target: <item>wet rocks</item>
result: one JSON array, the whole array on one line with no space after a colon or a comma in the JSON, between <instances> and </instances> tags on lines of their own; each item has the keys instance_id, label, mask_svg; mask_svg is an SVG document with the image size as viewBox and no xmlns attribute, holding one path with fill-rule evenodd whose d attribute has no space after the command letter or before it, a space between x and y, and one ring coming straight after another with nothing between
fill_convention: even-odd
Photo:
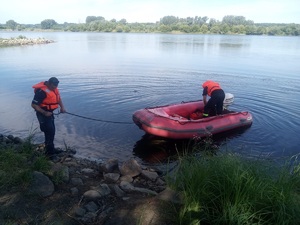
<instances>
[{"instance_id":1,"label":"wet rocks","mask_svg":"<svg viewBox=\"0 0 300 225\"><path fill-rule=\"evenodd\" d=\"M27 45L46 44L47 44L55 42L54 41L43 38L27 38L23 36L21 36L16 38L4 39L0 38L0 47L7 46L15 46L22 45L20 46Z\"/></svg>"},{"instance_id":2,"label":"wet rocks","mask_svg":"<svg viewBox=\"0 0 300 225\"><path fill-rule=\"evenodd\" d=\"M8 146L10 147L14 145L18 145L23 143L24 142L21 138L17 137L15 137L12 135L4 136L6 135L0 134L0 146L4 147Z\"/></svg>"},{"instance_id":3,"label":"wet rocks","mask_svg":"<svg viewBox=\"0 0 300 225\"><path fill-rule=\"evenodd\" d=\"M133 159L129 159L129 160L125 162L119 167L120 171L121 174L123 175L127 175L133 177L139 175L142 171L141 167L137 162L137 161Z\"/></svg>"},{"instance_id":4,"label":"wet rocks","mask_svg":"<svg viewBox=\"0 0 300 225\"><path fill-rule=\"evenodd\" d=\"M142 168L136 160L132 158L120 164L117 159L110 159L103 163L90 162L84 161L74 158L66 158L66 162L60 162L60 163L69 165L70 177L68 184L70 186L69 191L73 196L77 196L80 200L77 208L73 210L72 216L82 223L86 224L101 220L105 221L112 211L116 210L116 204L126 204L133 199L136 200L137 196L144 197L157 196L166 189L166 184L163 177L158 174L153 168ZM172 198L164 197L169 194L164 194L160 199L168 201L172 201Z\"/></svg>"}]
</instances>

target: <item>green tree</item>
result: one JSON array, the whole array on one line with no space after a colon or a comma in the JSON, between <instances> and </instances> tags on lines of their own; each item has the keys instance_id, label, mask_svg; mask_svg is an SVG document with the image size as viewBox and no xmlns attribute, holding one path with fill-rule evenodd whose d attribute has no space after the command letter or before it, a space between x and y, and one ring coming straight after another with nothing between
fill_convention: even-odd
<instances>
[{"instance_id":1,"label":"green tree","mask_svg":"<svg viewBox=\"0 0 300 225\"><path fill-rule=\"evenodd\" d=\"M164 25L168 25L175 24L180 21L179 20L177 17L173 16L166 16L164 17L161 19L160 18L160 23Z\"/></svg>"},{"instance_id":2,"label":"green tree","mask_svg":"<svg viewBox=\"0 0 300 225\"><path fill-rule=\"evenodd\" d=\"M172 31L177 31L181 28L178 27L180 27L180 23L176 23L178 24L174 24L170 25Z\"/></svg>"},{"instance_id":3,"label":"green tree","mask_svg":"<svg viewBox=\"0 0 300 225\"><path fill-rule=\"evenodd\" d=\"M246 33L244 25L234 25L231 30L232 30L233 33L238 34L245 34Z\"/></svg>"},{"instance_id":4,"label":"green tree","mask_svg":"<svg viewBox=\"0 0 300 225\"><path fill-rule=\"evenodd\" d=\"M200 17L196 16L194 20L195 25L196 24L199 24L200 26L206 23L208 19L208 17L207 16L203 17Z\"/></svg>"},{"instance_id":5,"label":"green tree","mask_svg":"<svg viewBox=\"0 0 300 225\"><path fill-rule=\"evenodd\" d=\"M95 18L97 19L95 20L101 21L105 21L105 18L101 16L99 16Z\"/></svg>"},{"instance_id":6,"label":"green tree","mask_svg":"<svg viewBox=\"0 0 300 225\"><path fill-rule=\"evenodd\" d=\"M105 18L101 16L96 16L98 17L94 16L87 16L86 19L86 23L90 23L94 21L105 21Z\"/></svg>"},{"instance_id":7,"label":"green tree","mask_svg":"<svg viewBox=\"0 0 300 225\"><path fill-rule=\"evenodd\" d=\"M190 25L194 24L194 18L190 17L188 17L186 18L186 22L189 26Z\"/></svg>"},{"instance_id":8,"label":"green tree","mask_svg":"<svg viewBox=\"0 0 300 225\"><path fill-rule=\"evenodd\" d=\"M42 21L41 24L41 28L44 29L49 29L53 28L56 24L57 26L57 22L55 20L51 19L46 19Z\"/></svg>"},{"instance_id":9,"label":"green tree","mask_svg":"<svg viewBox=\"0 0 300 225\"><path fill-rule=\"evenodd\" d=\"M267 34L267 30L266 27L260 26L257 28L257 34L260 35Z\"/></svg>"},{"instance_id":10,"label":"green tree","mask_svg":"<svg viewBox=\"0 0 300 225\"><path fill-rule=\"evenodd\" d=\"M6 23L7 28L14 30L17 28L18 23L17 23L13 20L8 20Z\"/></svg>"},{"instance_id":11,"label":"green tree","mask_svg":"<svg viewBox=\"0 0 300 225\"><path fill-rule=\"evenodd\" d=\"M200 32L200 26L195 24L191 26L191 32L196 33Z\"/></svg>"},{"instance_id":12,"label":"green tree","mask_svg":"<svg viewBox=\"0 0 300 225\"><path fill-rule=\"evenodd\" d=\"M245 31L247 35L257 35L258 34L257 31L257 27L254 25L248 25L246 26L245 27Z\"/></svg>"},{"instance_id":13,"label":"green tree","mask_svg":"<svg viewBox=\"0 0 300 225\"><path fill-rule=\"evenodd\" d=\"M238 16L228 15L223 17L222 23L226 23L230 26L237 25L249 25L254 24L253 21L249 20L245 20L247 19L243 16Z\"/></svg>"},{"instance_id":14,"label":"green tree","mask_svg":"<svg viewBox=\"0 0 300 225\"><path fill-rule=\"evenodd\" d=\"M93 21L91 22L86 26L88 26L87 30L90 31L96 31L98 28L98 22L97 21Z\"/></svg>"},{"instance_id":15,"label":"green tree","mask_svg":"<svg viewBox=\"0 0 300 225\"><path fill-rule=\"evenodd\" d=\"M123 25L123 32L128 33L131 31L129 26L127 25Z\"/></svg>"},{"instance_id":16,"label":"green tree","mask_svg":"<svg viewBox=\"0 0 300 225\"><path fill-rule=\"evenodd\" d=\"M126 25L125 24L127 23L126 19L120 19L122 20L118 21L118 23Z\"/></svg>"},{"instance_id":17,"label":"green tree","mask_svg":"<svg viewBox=\"0 0 300 225\"><path fill-rule=\"evenodd\" d=\"M19 32L20 31L25 30L25 26L20 24L18 24L16 28Z\"/></svg>"},{"instance_id":18,"label":"green tree","mask_svg":"<svg viewBox=\"0 0 300 225\"><path fill-rule=\"evenodd\" d=\"M91 23L92 21L96 21L97 19L97 17L95 16L87 16L86 19L86 23Z\"/></svg>"},{"instance_id":19,"label":"green tree","mask_svg":"<svg viewBox=\"0 0 300 225\"><path fill-rule=\"evenodd\" d=\"M69 27L66 29L72 32L79 32L80 30L78 26L74 24L74 25L67 26Z\"/></svg>"},{"instance_id":20,"label":"green tree","mask_svg":"<svg viewBox=\"0 0 300 225\"><path fill-rule=\"evenodd\" d=\"M222 23L220 26L220 30L222 34L226 34L230 33L230 26L226 23Z\"/></svg>"},{"instance_id":21,"label":"green tree","mask_svg":"<svg viewBox=\"0 0 300 225\"><path fill-rule=\"evenodd\" d=\"M220 34L221 32L220 26L217 24L215 24L211 27L210 32L211 33L216 34Z\"/></svg>"},{"instance_id":22,"label":"green tree","mask_svg":"<svg viewBox=\"0 0 300 225\"><path fill-rule=\"evenodd\" d=\"M122 25L117 25L115 30L117 30L115 31L120 33L123 32L124 28Z\"/></svg>"},{"instance_id":23,"label":"green tree","mask_svg":"<svg viewBox=\"0 0 300 225\"><path fill-rule=\"evenodd\" d=\"M208 29L209 31L208 26L207 24L203 24L200 28L200 32L204 34L208 33Z\"/></svg>"},{"instance_id":24,"label":"green tree","mask_svg":"<svg viewBox=\"0 0 300 225\"><path fill-rule=\"evenodd\" d=\"M217 25L217 20L213 18L210 19L208 24L209 28L212 28L216 23Z\"/></svg>"},{"instance_id":25,"label":"green tree","mask_svg":"<svg viewBox=\"0 0 300 225\"><path fill-rule=\"evenodd\" d=\"M190 33L191 31L191 27L186 24L184 24L179 27L179 28L181 32Z\"/></svg>"},{"instance_id":26,"label":"green tree","mask_svg":"<svg viewBox=\"0 0 300 225\"><path fill-rule=\"evenodd\" d=\"M283 33L279 26L272 26L268 28L268 35L272 35L270 36L277 35L283 35Z\"/></svg>"},{"instance_id":27,"label":"green tree","mask_svg":"<svg viewBox=\"0 0 300 225\"><path fill-rule=\"evenodd\" d=\"M107 32L111 32L115 31L117 24L115 23L104 21L106 22L101 23L103 24L103 30L101 31Z\"/></svg>"},{"instance_id":28,"label":"green tree","mask_svg":"<svg viewBox=\"0 0 300 225\"><path fill-rule=\"evenodd\" d=\"M167 33L172 31L171 27L163 24L162 23L159 27L159 31L163 33Z\"/></svg>"},{"instance_id":29,"label":"green tree","mask_svg":"<svg viewBox=\"0 0 300 225\"><path fill-rule=\"evenodd\" d=\"M281 28L281 30L285 33L283 34L288 35L299 36L300 31L300 27L298 24L298 26L295 24L288 24L290 25L286 25Z\"/></svg>"}]
</instances>

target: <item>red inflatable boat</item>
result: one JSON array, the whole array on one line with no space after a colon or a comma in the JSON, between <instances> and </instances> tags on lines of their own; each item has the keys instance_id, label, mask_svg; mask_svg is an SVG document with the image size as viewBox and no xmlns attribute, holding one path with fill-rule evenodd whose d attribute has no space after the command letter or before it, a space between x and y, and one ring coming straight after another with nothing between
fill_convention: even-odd
<instances>
[{"instance_id":1,"label":"red inflatable boat","mask_svg":"<svg viewBox=\"0 0 300 225\"><path fill-rule=\"evenodd\" d=\"M223 132L237 128L248 126L252 125L252 116L248 111L238 112L229 111L225 109L223 115L213 116L202 118L202 113L204 106L203 101L192 101L190 102L184 102L177 104L147 108L136 111L133 115L133 120L139 128L150 134L162 137L174 139L188 139L196 137L202 137Z\"/></svg>"}]
</instances>

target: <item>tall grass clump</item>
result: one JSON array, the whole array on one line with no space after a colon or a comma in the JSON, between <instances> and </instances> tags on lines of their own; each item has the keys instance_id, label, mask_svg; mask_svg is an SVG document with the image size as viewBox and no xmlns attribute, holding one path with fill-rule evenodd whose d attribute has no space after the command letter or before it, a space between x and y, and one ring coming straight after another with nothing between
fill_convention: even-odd
<instances>
[{"instance_id":1,"label":"tall grass clump","mask_svg":"<svg viewBox=\"0 0 300 225\"><path fill-rule=\"evenodd\" d=\"M27 138L22 144L9 146L0 146L0 191L4 191L13 188L22 188L29 184L31 180L33 171L38 171L45 172L49 170L50 166L49 162L44 155L38 153L34 150L34 146L31 142L31 138Z\"/></svg>"},{"instance_id":2,"label":"tall grass clump","mask_svg":"<svg viewBox=\"0 0 300 225\"><path fill-rule=\"evenodd\" d=\"M255 224L259 225L266 224L300 224L300 180L299 165L294 167L293 173L287 166L281 167L273 165L270 161L264 160L245 159L237 155L227 153L216 156L207 156L198 157L186 156L180 159L178 169L169 181L169 185L184 195L184 201L182 206L176 213L178 216L178 224L237 224Z\"/></svg>"}]
</instances>

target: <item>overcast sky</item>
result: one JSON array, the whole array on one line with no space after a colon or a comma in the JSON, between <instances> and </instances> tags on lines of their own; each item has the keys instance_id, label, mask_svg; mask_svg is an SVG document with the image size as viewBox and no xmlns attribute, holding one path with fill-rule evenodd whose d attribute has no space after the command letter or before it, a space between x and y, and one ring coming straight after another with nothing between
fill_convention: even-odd
<instances>
[{"instance_id":1,"label":"overcast sky","mask_svg":"<svg viewBox=\"0 0 300 225\"><path fill-rule=\"evenodd\" d=\"M129 22L154 22L159 21L162 17L170 15L182 18L198 16L212 18L220 20L226 15L243 16L248 20L252 20L256 23L296 23L300 24L300 0L51 0L47 1L43 0L0 0L0 23L4 24L11 19L20 24L37 24L46 19L53 19L58 23L84 23L87 16L102 16L107 20L116 19L117 21L124 18Z\"/></svg>"}]
</instances>

